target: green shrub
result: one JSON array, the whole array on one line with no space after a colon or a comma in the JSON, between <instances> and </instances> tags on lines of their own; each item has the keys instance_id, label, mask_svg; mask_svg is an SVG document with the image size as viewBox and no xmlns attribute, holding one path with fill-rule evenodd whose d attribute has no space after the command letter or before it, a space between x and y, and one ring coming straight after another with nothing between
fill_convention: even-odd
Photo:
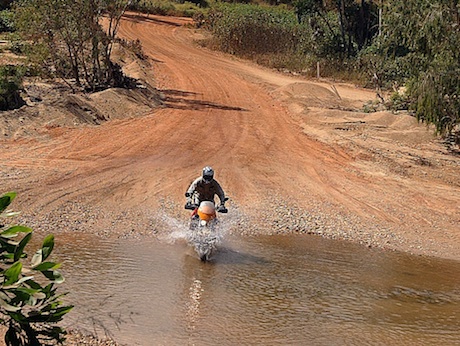
<instances>
[{"instance_id":1,"label":"green shrub","mask_svg":"<svg viewBox=\"0 0 460 346\"><path fill-rule=\"evenodd\" d=\"M60 264L48 260L54 247L54 235L46 236L40 249L29 259L24 249L32 238L32 230L27 227L18 225L8 226L0 224L0 261L1 265L0 278L1 282L0 291L0 324L6 326L5 342L8 346L37 345L52 345L56 342L62 342L65 331L56 325L72 308L72 306L64 306L60 300L62 296L57 294L55 284L61 283L64 279L58 270ZM0 219L18 215L6 209L16 197L16 193L11 192L0 197ZM40 280L34 279L37 274L43 274ZM16 240L21 234L22 238ZM45 280L46 284L40 284Z\"/></svg>"},{"instance_id":2,"label":"green shrub","mask_svg":"<svg viewBox=\"0 0 460 346\"><path fill-rule=\"evenodd\" d=\"M190 17L194 17L197 13L201 13L204 9L208 7L208 3L204 0L190 1L179 1L157 0L143 0L134 2L130 5L129 10L136 11L147 14L166 15L177 16Z\"/></svg>"},{"instance_id":3,"label":"green shrub","mask_svg":"<svg viewBox=\"0 0 460 346\"><path fill-rule=\"evenodd\" d=\"M204 43L209 47L252 60L260 64L273 68L305 74L309 76L316 76L317 61L321 63L321 77L339 76L344 78L351 77L354 81L362 80L361 71L355 68L355 63L353 58L343 58L343 47L340 47L340 26L338 14L333 11L325 12L320 15L312 14L302 16L285 6L266 6L250 4L216 4L200 20L200 24L213 33L213 38Z\"/></svg>"},{"instance_id":4,"label":"green shrub","mask_svg":"<svg viewBox=\"0 0 460 346\"><path fill-rule=\"evenodd\" d=\"M252 57L258 54L277 53L289 53L294 51L299 40L297 20L293 12L273 7L266 7L253 5L237 4L233 5L222 5L212 8L209 12L206 21L206 27L211 30L221 50L229 53L247 57Z\"/></svg>"},{"instance_id":5,"label":"green shrub","mask_svg":"<svg viewBox=\"0 0 460 346\"><path fill-rule=\"evenodd\" d=\"M417 78L415 78L408 83L408 93L411 100L411 104L410 109L414 111L418 120L430 124L434 124L438 133L444 136L449 136L454 133L458 134L460 119L460 66L454 67L448 70L442 69L431 69L423 73Z\"/></svg>"},{"instance_id":6,"label":"green shrub","mask_svg":"<svg viewBox=\"0 0 460 346\"><path fill-rule=\"evenodd\" d=\"M9 10L2 10L4 11L0 11L0 32L13 32L15 31L14 20L14 14Z\"/></svg>"},{"instance_id":7,"label":"green shrub","mask_svg":"<svg viewBox=\"0 0 460 346\"><path fill-rule=\"evenodd\" d=\"M6 65L4 66L0 66L0 110L6 110L18 108L24 104L24 102L20 95L20 90L22 89L23 77L24 73L22 67Z\"/></svg>"},{"instance_id":8,"label":"green shrub","mask_svg":"<svg viewBox=\"0 0 460 346\"><path fill-rule=\"evenodd\" d=\"M460 55L460 29L458 21L460 10L455 2L451 2L423 0L396 0L387 4L385 10L384 23L381 37L375 40L373 45L361 53L361 62L371 78L382 88L397 88L401 86L407 86L407 99L410 104L409 109L415 114L419 121L434 125L438 133L444 136L449 136L458 132L460 123Z\"/></svg>"},{"instance_id":9,"label":"green shrub","mask_svg":"<svg viewBox=\"0 0 460 346\"><path fill-rule=\"evenodd\" d=\"M386 106L390 109L395 111L404 110L409 110L410 105L410 101L407 92L397 91L396 91L391 94L389 99L386 103Z\"/></svg>"}]
</instances>

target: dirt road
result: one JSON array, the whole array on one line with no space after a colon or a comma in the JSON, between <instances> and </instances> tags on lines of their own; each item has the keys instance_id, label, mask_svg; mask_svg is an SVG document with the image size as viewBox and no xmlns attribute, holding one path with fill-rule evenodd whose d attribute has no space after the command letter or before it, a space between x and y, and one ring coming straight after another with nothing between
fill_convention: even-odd
<instances>
[{"instance_id":1,"label":"dirt road","mask_svg":"<svg viewBox=\"0 0 460 346\"><path fill-rule=\"evenodd\" d=\"M200 32L187 26L188 19L157 17L147 18L130 14L123 23L119 34L126 39L140 39L145 52L152 61L151 71L136 71L155 78L153 82L163 95L164 107L144 116L115 120L93 127L47 127L41 131L47 135L36 139L2 140L0 157L3 165L2 185L20 192L20 207L41 216L42 223L59 222L61 227L70 231L90 227L91 231L137 233L152 225L151 212L168 203L167 211L186 217L182 208L184 191L203 166L212 165L216 171L216 177L231 197L230 206L237 207L248 219L242 233L252 229L265 232L308 232L334 238L359 241L369 246L376 246L449 258L460 259L460 157L449 154L444 146L433 138L431 132L407 115L384 112L362 113L363 104L375 98L374 92L345 84L313 81L271 71L197 46L193 41L202 37Z\"/></svg>"}]
</instances>

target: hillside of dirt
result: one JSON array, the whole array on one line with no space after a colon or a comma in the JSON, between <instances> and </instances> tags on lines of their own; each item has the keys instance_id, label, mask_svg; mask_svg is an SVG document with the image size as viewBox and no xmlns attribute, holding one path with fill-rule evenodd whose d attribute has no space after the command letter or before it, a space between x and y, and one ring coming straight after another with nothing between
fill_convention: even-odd
<instances>
[{"instance_id":1,"label":"hillside of dirt","mask_svg":"<svg viewBox=\"0 0 460 346\"><path fill-rule=\"evenodd\" d=\"M108 90L90 95L72 94L63 86L34 82L27 85L27 105L18 110L0 114L0 179L3 191L16 190L19 195L13 208L22 211L22 221L38 230L60 232L64 242L66 232L92 232L105 236L128 237L155 236L168 231L164 216L185 220L188 214L183 208L185 190L206 164L214 167L217 179L230 197L228 205L235 223L234 232L244 235L299 232L358 242L365 245L460 260L460 158L433 135L433 131L407 114L382 111L365 114L363 106L376 100L376 93L352 85L321 80L310 80L269 70L223 54L210 51L195 44L204 34L190 25L190 19L139 15L132 13L125 17L119 34L127 40L139 39L149 60L139 63L124 55L117 56L126 73L140 80L138 88L130 90Z\"/></svg>"}]
</instances>

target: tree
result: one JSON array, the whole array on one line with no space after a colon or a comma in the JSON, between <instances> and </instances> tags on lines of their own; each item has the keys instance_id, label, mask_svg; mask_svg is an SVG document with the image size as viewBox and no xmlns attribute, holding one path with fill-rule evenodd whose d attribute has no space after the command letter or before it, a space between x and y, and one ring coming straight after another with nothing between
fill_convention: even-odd
<instances>
[{"instance_id":1,"label":"tree","mask_svg":"<svg viewBox=\"0 0 460 346\"><path fill-rule=\"evenodd\" d=\"M32 237L32 229L19 225L7 226L0 224L0 316L0 323L6 326L5 342L9 346L25 346L50 345L63 341L64 330L56 325L72 308L72 306L64 306L60 300L62 296L57 294L55 284L63 283L64 279L58 270L60 264L48 260L54 247L54 235L46 236L41 247L34 255L30 261L26 261L28 257L24 250ZM0 220L18 214L6 210L17 194L12 192L0 196ZM34 279L36 274L42 274L44 279L38 280ZM22 235L20 241L15 239ZM46 284L40 284L45 280Z\"/></svg>"},{"instance_id":2,"label":"tree","mask_svg":"<svg viewBox=\"0 0 460 346\"><path fill-rule=\"evenodd\" d=\"M349 57L353 56L370 43L377 32L377 9L373 3L360 0L359 2L350 0L336 0L327 2L322 0L298 0L295 4L295 8L299 23L303 22L308 23L315 34L315 40L321 42L319 51L325 52L327 56L334 52L336 56L343 58L345 54ZM333 52L325 46L335 47ZM321 30L323 26L327 31ZM325 38L329 35L330 39ZM331 21L331 18L337 19Z\"/></svg>"},{"instance_id":3,"label":"tree","mask_svg":"<svg viewBox=\"0 0 460 346\"><path fill-rule=\"evenodd\" d=\"M375 66L379 66L374 73L389 84L406 85L410 108L420 121L435 125L437 132L442 135L451 135L457 131L460 123L460 52L458 48L460 44L460 8L458 0L445 1L441 0L434 1L428 0L394 0L388 4L382 30L382 34L376 41L372 49L372 59Z\"/></svg>"},{"instance_id":4,"label":"tree","mask_svg":"<svg viewBox=\"0 0 460 346\"><path fill-rule=\"evenodd\" d=\"M109 87L124 87L130 80L123 77L120 67L111 61L111 55L122 15L134 0L63 0L59 1L47 0L20 0L14 7L17 28L26 41L34 43L29 47L29 55L33 61L43 67L50 75L59 77L65 80L72 78L77 86L82 86L87 89L94 90ZM104 16L108 17L108 24L105 30L101 24Z\"/></svg>"}]
</instances>

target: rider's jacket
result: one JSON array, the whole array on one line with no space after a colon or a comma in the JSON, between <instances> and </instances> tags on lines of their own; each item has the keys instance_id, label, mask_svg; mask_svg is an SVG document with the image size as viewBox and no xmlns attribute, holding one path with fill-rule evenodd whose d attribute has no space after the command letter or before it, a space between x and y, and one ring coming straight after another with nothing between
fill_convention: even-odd
<instances>
[{"instance_id":1,"label":"rider's jacket","mask_svg":"<svg viewBox=\"0 0 460 346\"><path fill-rule=\"evenodd\" d=\"M213 179L209 184L205 184L202 177L199 177L193 181L187 191L191 196L195 193L198 200L198 204L202 201L210 201L214 202L214 197L216 194L219 198L221 203L223 203L225 199L225 195L223 190L220 185L217 181Z\"/></svg>"}]
</instances>

